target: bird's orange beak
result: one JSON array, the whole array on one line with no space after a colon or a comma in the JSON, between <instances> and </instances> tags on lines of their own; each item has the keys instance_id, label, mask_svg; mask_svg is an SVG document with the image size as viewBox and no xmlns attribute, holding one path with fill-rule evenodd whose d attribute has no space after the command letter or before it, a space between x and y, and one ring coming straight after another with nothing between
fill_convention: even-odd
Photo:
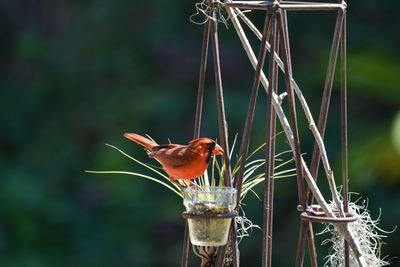
<instances>
[{"instance_id":1,"label":"bird's orange beak","mask_svg":"<svg viewBox=\"0 0 400 267\"><path fill-rule=\"evenodd\" d=\"M224 153L224 149L223 151L222 147L217 144L216 143L213 153L213 155L219 156L217 155L223 155Z\"/></svg>"}]
</instances>

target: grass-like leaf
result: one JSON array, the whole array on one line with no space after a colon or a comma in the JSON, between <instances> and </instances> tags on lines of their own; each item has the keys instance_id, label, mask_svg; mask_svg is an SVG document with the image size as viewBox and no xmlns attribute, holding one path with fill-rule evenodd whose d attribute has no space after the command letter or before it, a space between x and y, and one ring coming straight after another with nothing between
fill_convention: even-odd
<instances>
[{"instance_id":1,"label":"grass-like leaf","mask_svg":"<svg viewBox=\"0 0 400 267\"><path fill-rule=\"evenodd\" d=\"M167 183L158 179L157 178L142 174L133 172L123 171L90 171L88 170L84 172L96 174L119 174L130 175L138 177L147 179L155 182L160 184L164 186L175 193L182 198L183 198L182 192L179 191L174 188Z\"/></svg>"}]
</instances>

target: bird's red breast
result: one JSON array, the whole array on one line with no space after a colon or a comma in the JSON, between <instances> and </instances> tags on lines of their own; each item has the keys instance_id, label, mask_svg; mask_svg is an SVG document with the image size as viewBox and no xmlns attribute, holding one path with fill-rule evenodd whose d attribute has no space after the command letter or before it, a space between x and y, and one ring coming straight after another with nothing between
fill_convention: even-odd
<instances>
[{"instance_id":1,"label":"bird's red breast","mask_svg":"<svg viewBox=\"0 0 400 267\"><path fill-rule=\"evenodd\" d=\"M207 138L202 138L191 140L188 145L171 144L159 145L153 141L137 134L128 133L123 136L141 145L150 151L149 157L154 158L161 164L169 176L171 180L182 179L187 180L191 180L203 175L208 165L211 156L216 155L223 155L224 151L214 140Z\"/></svg>"}]
</instances>

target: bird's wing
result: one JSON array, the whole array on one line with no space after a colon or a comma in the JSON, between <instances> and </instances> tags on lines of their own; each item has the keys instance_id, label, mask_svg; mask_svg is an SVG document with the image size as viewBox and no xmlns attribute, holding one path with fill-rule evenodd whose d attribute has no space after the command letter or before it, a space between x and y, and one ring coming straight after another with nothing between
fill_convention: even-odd
<instances>
[{"instance_id":1,"label":"bird's wing","mask_svg":"<svg viewBox=\"0 0 400 267\"><path fill-rule=\"evenodd\" d=\"M180 146L182 145L174 144L165 144L163 145L159 145L152 147L151 152L147 155L151 158L157 157L159 155L165 154L167 150L169 150Z\"/></svg>"},{"instance_id":2,"label":"bird's wing","mask_svg":"<svg viewBox=\"0 0 400 267\"><path fill-rule=\"evenodd\" d=\"M185 165L186 163L192 159L191 155L189 155L187 146L185 146L174 144L169 144L167 145L162 145L155 147L151 153L150 152L149 157L156 158L163 165L167 165L173 167L177 167Z\"/></svg>"},{"instance_id":3,"label":"bird's wing","mask_svg":"<svg viewBox=\"0 0 400 267\"><path fill-rule=\"evenodd\" d=\"M182 147L182 145L176 144L162 144L164 145L159 145L154 148L156 150L162 149L164 148L169 149L177 147Z\"/></svg>"}]
</instances>

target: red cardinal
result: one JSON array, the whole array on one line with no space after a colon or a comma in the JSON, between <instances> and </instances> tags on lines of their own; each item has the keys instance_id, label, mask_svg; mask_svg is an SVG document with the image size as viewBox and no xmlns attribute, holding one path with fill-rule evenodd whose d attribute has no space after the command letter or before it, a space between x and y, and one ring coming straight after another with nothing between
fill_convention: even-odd
<instances>
[{"instance_id":1,"label":"red cardinal","mask_svg":"<svg viewBox=\"0 0 400 267\"><path fill-rule=\"evenodd\" d=\"M191 140L188 145L171 144L159 145L153 141L145 137L132 133L127 133L123 136L141 145L150 151L149 156L150 158L154 158L159 161L163 168L167 173L172 181L177 179L192 180L204 174L205 170L207 169L210 158L213 155L223 155L224 151L216 142L208 138L202 138Z\"/></svg>"}]
</instances>

